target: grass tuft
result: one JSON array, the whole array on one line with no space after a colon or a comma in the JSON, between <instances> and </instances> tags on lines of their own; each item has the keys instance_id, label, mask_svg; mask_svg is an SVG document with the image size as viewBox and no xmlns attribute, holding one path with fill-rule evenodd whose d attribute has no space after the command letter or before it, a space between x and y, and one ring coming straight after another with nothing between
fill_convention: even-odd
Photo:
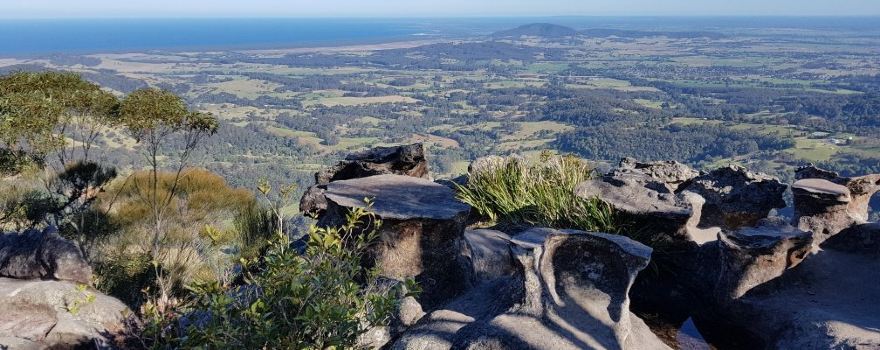
<instances>
[{"instance_id":1,"label":"grass tuft","mask_svg":"<svg viewBox=\"0 0 880 350\"><path fill-rule=\"evenodd\" d=\"M545 152L536 159L530 160L518 157L509 157L505 159L487 163L472 172L467 185L457 186L459 199L473 207L478 213L499 226L539 226L555 228L569 228L589 231L618 233L617 218L612 208L598 199L588 200L577 197L574 193L574 189L577 184L589 180L593 175L593 169L586 161L570 155L560 156Z\"/></svg>"}]
</instances>

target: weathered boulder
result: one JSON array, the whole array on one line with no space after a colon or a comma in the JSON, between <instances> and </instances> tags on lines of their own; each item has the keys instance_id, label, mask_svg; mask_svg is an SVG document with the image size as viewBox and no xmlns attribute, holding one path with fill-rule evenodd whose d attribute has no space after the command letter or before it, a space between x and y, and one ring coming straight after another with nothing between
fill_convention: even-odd
<instances>
[{"instance_id":1,"label":"weathered boulder","mask_svg":"<svg viewBox=\"0 0 880 350\"><path fill-rule=\"evenodd\" d=\"M880 190L880 173L858 177L842 177L835 173L810 166L798 169L796 176L797 180L792 186L795 213L793 219L793 224L804 230L815 232L816 246L837 233L854 225L866 223L868 218L869 203L872 196Z\"/></svg>"},{"instance_id":2,"label":"weathered boulder","mask_svg":"<svg viewBox=\"0 0 880 350\"><path fill-rule=\"evenodd\" d=\"M716 315L716 320L725 320L726 325L744 329L764 342L765 348L790 349L880 349L880 302L880 283L875 283L880 277L880 261L875 253L858 250L850 251L832 243L838 240L862 239L845 237L850 234L865 235L865 231L844 230L821 245L821 249L778 278L754 288ZM874 231L874 235L880 234L880 231Z\"/></svg>"},{"instance_id":3,"label":"weathered boulder","mask_svg":"<svg viewBox=\"0 0 880 350\"><path fill-rule=\"evenodd\" d=\"M721 233L717 244L719 251L718 257L717 282L714 293L720 302L725 302L739 298L751 289L774 279L780 276L789 269L799 264L805 258L812 248L812 234L786 225L767 225L754 228L749 228L730 233ZM705 264L712 264L710 260Z\"/></svg>"},{"instance_id":4,"label":"weathered boulder","mask_svg":"<svg viewBox=\"0 0 880 350\"><path fill-rule=\"evenodd\" d=\"M691 192L672 193L664 182L658 181L644 174L634 173L613 173L598 179L589 180L576 186L575 192L579 197L587 199L598 198L607 203L630 219L636 221L639 227L644 227L644 233L651 235L645 241L668 242L692 242L700 244L715 240L719 229L715 228L704 229L697 227L700 221L702 208L705 201L701 196Z\"/></svg>"},{"instance_id":5,"label":"weathered boulder","mask_svg":"<svg viewBox=\"0 0 880 350\"><path fill-rule=\"evenodd\" d=\"M755 226L759 220L766 218L771 210L785 207L786 203L783 196L787 186L774 177L759 173L754 173L741 166L732 165L725 167L719 168L691 179L687 184L681 187L679 191L690 191L700 195L707 201L703 207L700 223L700 227L708 227L717 226L729 229L734 229L742 227Z\"/></svg>"},{"instance_id":6,"label":"weathered boulder","mask_svg":"<svg viewBox=\"0 0 880 350\"><path fill-rule=\"evenodd\" d=\"M378 175L369 177L335 181L327 185L325 196L328 201L328 208L317 224L321 226L337 226L344 223L347 213L354 208L363 208L367 206L364 199L372 199L371 211L382 221L380 242L371 249L367 263L379 267L383 276L399 280L415 278L423 289L418 301L427 309L432 309L444 301L462 292L470 283L472 274L466 260L461 254L464 247L463 237L465 222L470 210L469 206L457 200L452 189L425 179L399 175Z\"/></svg>"},{"instance_id":7,"label":"weathered boulder","mask_svg":"<svg viewBox=\"0 0 880 350\"><path fill-rule=\"evenodd\" d=\"M568 230L532 229L512 237L511 249L517 260L519 273L511 278L493 280L478 287L422 320L411 332L407 332L392 348L397 349L664 349L669 349L647 327L643 321L629 311L628 293L636 274L649 263L651 249L624 236Z\"/></svg>"},{"instance_id":8,"label":"weathered boulder","mask_svg":"<svg viewBox=\"0 0 880 350\"><path fill-rule=\"evenodd\" d=\"M121 335L125 329L127 317L132 315L131 311L120 301L94 290L66 281L34 281L0 278L0 348L19 349L64 349L84 346L102 348L112 348L120 340L114 338Z\"/></svg>"},{"instance_id":9,"label":"weathered boulder","mask_svg":"<svg viewBox=\"0 0 880 350\"><path fill-rule=\"evenodd\" d=\"M500 231L484 229L477 229L475 230L466 230L464 234L465 242L465 247L464 256L470 259L477 280L489 280L506 277L512 275L516 270L514 260L510 252L509 245L510 236Z\"/></svg>"},{"instance_id":10,"label":"weathered boulder","mask_svg":"<svg viewBox=\"0 0 880 350\"><path fill-rule=\"evenodd\" d=\"M599 233L589 233L571 230L531 229L514 236L512 250L522 269L521 281L523 290L519 301L508 311L491 319L482 326L473 328L455 342L461 345L468 344L473 349L489 345L512 349L582 349L586 348L623 349L663 349L668 348L647 327L642 320L630 312L628 294L637 273L648 265L652 249L622 236Z\"/></svg>"},{"instance_id":11,"label":"weathered boulder","mask_svg":"<svg viewBox=\"0 0 880 350\"><path fill-rule=\"evenodd\" d=\"M91 285L92 270L88 263L83 257L80 250L74 243L59 236L55 227L50 227L42 231L36 230L29 230L21 234L0 234L0 277L8 277L22 279L34 279L49 278L72 281Z\"/></svg>"},{"instance_id":12,"label":"weathered boulder","mask_svg":"<svg viewBox=\"0 0 880 350\"><path fill-rule=\"evenodd\" d=\"M395 174L429 179L430 176L423 146L420 142L415 144L387 147L378 147L348 155L345 160L334 165L323 169L315 174L315 184L307 189L300 202L300 210L305 214L317 219L326 209L327 204L323 194L327 184L337 181L386 174Z\"/></svg>"},{"instance_id":13,"label":"weathered boulder","mask_svg":"<svg viewBox=\"0 0 880 350\"><path fill-rule=\"evenodd\" d=\"M632 158L625 158L620 161L618 168L611 171L609 175L613 176L616 175L637 172L648 176L653 180L658 181L667 185L669 192L677 192L680 186L687 183L692 179L700 175L700 173L692 168L682 163L674 161L641 162Z\"/></svg>"}]
</instances>

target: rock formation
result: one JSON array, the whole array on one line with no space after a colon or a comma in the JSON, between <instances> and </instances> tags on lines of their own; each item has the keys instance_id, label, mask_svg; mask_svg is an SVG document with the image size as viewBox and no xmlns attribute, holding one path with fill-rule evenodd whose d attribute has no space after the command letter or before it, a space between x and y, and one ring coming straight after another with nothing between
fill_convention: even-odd
<instances>
[{"instance_id":1,"label":"rock formation","mask_svg":"<svg viewBox=\"0 0 880 350\"><path fill-rule=\"evenodd\" d=\"M726 321L721 327L735 327L743 329L762 342L765 348L788 349L880 349L880 288L880 261L876 251L866 251L850 244L840 244L834 241L861 241L867 236L880 237L880 232L875 225L872 233L870 227L862 227L858 230L845 230L823 243L819 252L809 256L796 267L770 282L757 286L716 314Z\"/></svg>"},{"instance_id":2,"label":"rock formation","mask_svg":"<svg viewBox=\"0 0 880 350\"><path fill-rule=\"evenodd\" d=\"M17 349L66 349L87 346L91 348L113 348L119 340L114 337L121 335L126 325L126 318L133 314L123 303L116 299L66 281L47 281L0 278L0 348Z\"/></svg>"},{"instance_id":3,"label":"rock formation","mask_svg":"<svg viewBox=\"0 0 880 350\"><path fill-rule=\"evenodd\" d=\"M126 306L118 300L87 287L91 282L92 271L75 244L59 236L54 227L41 231L32 229L21 234L0 234L0 348L18 349L73 348L83 345L110 347L116 342L115 336L121 334L125 327L125 318L132 315Z\"/></svg>"},{"instance_id":4,"label":"rock formation","mask_svg":"<svg viewBox=\"0 0 880 350\"><path fill-rule=\"evenodd\" d=\"M419 301L428 309L462 292L470 282L470 268L460 254L463 249L463 234L470 207L456 199L452 189L425 179L399 175L378 175L369 177L330 182L326 188L327 209L318 222L320 226L334 226L343 223L349 210L366 206L364 199L372 199L371 211L382 221L380 243L371 250L370 263L379 267L383 276L395 279L415 278L424 290Z\"/></svg>"},{"instance_id":5,"label":"rock formation","mask_svg":"<svg viewBox=\"0 0 880 350\"><path fill-rule=\"evenodd\" d=\"M476 228L465 230L469 207L456 200L452 189L421 178L417 173L372 175L345 170L352 178L335 177L333 169L318 177L323 204L319 225L341 224L348 209L365 206L364 198L373 199L373 210L382 221L381 240L368 259L392 279L415 278L422 283L423 296L404 300L391 327L367 334L364 344L395 349L668 349L631 308L650 314L674 312L673 319L679 326L689 318L709 341L723 348L880 348L880 311L874 301L880 299L880 286L870 282L880 278L880 225L867 222L867 202L880 186L880 175L847 178L813 167L801 169L794 185L795 215L792 225L770 214L785 205L783 193L787 187L774 178L735 165L700 173L678 162L640 162L627 158L609 173L575 187L578 197L603 200L618 211L632 237L656 247L658 252L625 236L534 227L518 233ZM472 174L506 164L502 157L485 157L471 164ZM387 172L401 167L377 166ZM640 273L651 262L650 273Z\"/></svg>"},{"instance_id":6,"label":"rock formation","mask_svg":"<svg viewBox=\"0 0 880 350\"><path fill-rule=\"evenodd\" d=\"M726 167L719 168L691 179L689 183L682 187L679 191L690 191L700 195L707 201L703 207L700 227L718 226L728 229L734 229L756 225L758 221L767 217L771 210L786 207L783 195L788 187L775 178L764 174L751 172L740 166L731 165Z\"/></svg>"},{"instance_id":7,"label":"rock formation","mask_svg":"<svg viewBox=\"0 0 880 350\"><path fill-rule=\"evenodd\" d=\"M580 184L575 188L575 192L579 197L587 199L598 198L607 203L643 228L643 232L648 235L645 241L670 243L687 242L704 243L715 239L719 229L704 229L696 227L700 221L702 208L705 201L702 197L690 192L672 193L666 183L645 174L634 172L623 172L615 171L601 178L588 181Z\"/></svg>"},{"instance_id":8,"label":"rock formation","mask_svg":"<svg viewBox=\"0 0 880 350\"><path fill-rule=\"evenodd\" d=\"M306 215L316 218L325 210L327 204L323 195L326 185L334 181L344 180L384 174L395 174L428 179L430 178L423 145L417 142L416 144L388 147L378 147L348 155L345 160L340 162L333 166L325 168L315 174L315 184L307 189L300 202L300 210Z\"/></svg>"},{"instance_id":9,"label":"rock formation","mask_svg":"<svg viewBox=\"0 0 880 350\"><path fill-rule=\"evenodd\" d=\"M628 291L637 273L646 266L652 249L622 236L569 230L530 229L511 238L510 248L516 258L518 272L507 279L495 279L472 290L467 294L429 315L393 345L393 349L600 349L668 349L648 328L643 321L629 311Z\"/></svg>"},{"instance_id":10,"label":"rock formation","mask_svg":"<svg viewBox=\"0 0 880 350\"><path fill-rule=\"evenodd\" d=\"M717 300L724 302L737 299L753 288L779 277L787 270L796 266L807 256L811 249L812 237L811 233L801 231L789 226L768 225L755 228L749 228L730 233L720 233L718 244L718 261L719 267L715 273L718 283L715 287L715 293Z\"/></svg>"},{"instance_id":11,"label":"rock formation","mask_svg":"<svg viewBox=\"0 0 880 350\"><path fill-rule=\"evenodd\" d=\"M59 236L55 227L50 227L42 231L36 230L29 230L21 234L0 234L0 277L6 277L22 279L33 279L50 278L60 280L66 280L86 284L91 284L92 270L75 244Z\"/></svg>"},{"instance_id":12,"label":"rock formation","mask_svg":"<svg viewBox=\"0 0 880 350\"><path fill-rule=\"evenodd\" d=\"M871 197L880 190L880 174L875 174L852 178L840 176L836 173L814 167L808 166L798 170L796 174L797 181L792 185L795 214L793 218L793 224L804 230L816 233L816 245L845 229L857 224L863 224L867 222L868 216L868 207Z\"/></svg>"}]
</instances>

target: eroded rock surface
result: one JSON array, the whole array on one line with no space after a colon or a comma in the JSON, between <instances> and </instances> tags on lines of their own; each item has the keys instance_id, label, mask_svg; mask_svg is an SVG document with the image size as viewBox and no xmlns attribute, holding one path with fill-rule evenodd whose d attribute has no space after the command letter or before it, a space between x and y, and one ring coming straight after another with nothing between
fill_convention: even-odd
<instances>
[{"instance_id":1,"label":"eroded rock surface","mask_svg":"<svg viewBox=\"0 0 880 350\"><path fill-rule=\"evenodd\" d=\"M850 251L835 244L837 240L862 240L858 237L845 237L850 234L867 234L867 232L843 231L822 245L822 249L777 279L754 288L725 310L724 318L745 329L763 340L767 348L792 349L880 349L880 302L880 282L880 261L874 253L858 250ZM874 231L873 235L880 235L880 231Z\"/></svg>"},{"instance_id":2,"label":"eroded rock surface","mask_svg":"<svg viewBox=\"0 0 880 350\"><path fill-rule=\"evenodd\" d=\"M700 196L691 192L672 193L665 182L660 182L645 174L633 173L612 173L599 179L590 180L580 184L575 188L575 192L579 197L587 199L598 198L607 203L630 219L635 220L639 226L645 227L644 232L650 236L645 240L655 242L691 242L701 244L714 240L720 229L714 228L704 229L698 227L703 205L706 201Z\"/></svg>"},{"instance_id":3,"label":"eroded rock surface","mask_svg":"<svg viewBox=\"0 0 880 350\"><path fill-rule=\"evenodd\" d=\"M832 236L854 225L866 223L868 218L869 203L872 196L880 190L880 174L873 174L854 178L840 176L836 173L814 167L810 166L798 170L796 174L797 180L792 186L795 214L793 218L793 224L804 230L815 232L817 245Z\"/></svg>"},{"instance_id":4,"label":"eroded rock surface","mask_svg":"<svg viewBox=\"0 0 880 350\"><path fill-rule=\"evenodd\" d=\"M675 161L640 162L633 158L625 158L620 161L618 169L613 169L610 175L616 175L636 172L646 175L656 181L667 184L669 192L677 192L680 186L687 183L692 179L700 175L700 173L685 164Z\"/></svg>"},{"instance_id":5,"label":"eroded rock surface","mask_svg":"<svg viewBox=\"0 0 880 350\"><path fill-rule=\"evenodd\" d=\"M467 262L462 256L465 222L470 210L469 206L457 200L452 189L425 179L399 175L378 175L369 177L330 182L325 193L328 203L327 211L317 223L322 226L337 226L344 222L347 214L352 208L364 208L367 204L363 199L372 199L371 211L382 220L380 243L373 248L370 254L370 263L379 267L383 275L389 278L401 280L414 277L424 290L419 300L426 309L432 309L440 303L462 292L470 284L471 272Z\"/></svg>"},{"instance_id":6,"label":"eroded rock surface","mask_svg":"<svg viewBox=\"0 0 880 350\"><path fill-rule=\"evenodd\" d=\"M55 227L50 227L42 231L36 230L30 230L20 234L0 234L0 277L6 277L22 279L37 279L48 278L78 282L84 284L91 284L92 270L75 244L59 236Z\"/></svg>"},{"instance_id":7,"label":"eroded rock surface","mask_svg":"<svg viewBox=\"0 0 880 350\"><path fill-rule=\"evenodd\" d=\"M715 293L721 302L737 299L753 288L772 280L780 276L789 269L800 264L811 250L812 234L808 232L804 232L790 226L778 225L768 225L755 228L749 228L730 233L720 233L718 242L719 256L718 282Z\"/></svg>"},{"instance_id":8,"label":"eroded rock surface","mask_svg":"<svg viewBox=\"0 0 880 350\"><path fill-rule=\"evenodd\" d=\"M366 177L385 174L394 174L429 179L430 176L423 146L420 142L415 144L389 147L378 147L348 155L345 160L334 165L323 169L315 174L315 184L307 189L300 202L300 209L304 214L317 219L327 208L327 202L323 195L327 184L335 181Z\"/></svg>"},{"instance_id":9,"label":"eroded rock surface","mask_svg":"<svg viewBox=\"0 0 880 350\"><path fill-rule=\"evenodd\" d=\"M84 346L91 348L112 348L118 340L113 338L122 333L125 328L126 317L132 316L131 311L120 301L94 290L66 281L34 281L0 278L0 348L19 349L66 349Z\"/></svg>"},{"instance_id":10,"label":"eroded rock surface","mask_svg":"<svg viewBox=\"0 0 880 350\"><path fill-rule=\"evenodd\" d=\"M693 192L702 196L707 202L703 207L700 223L700 227L709 227L716 226L732 229L754 226L762 219L767 218L771 210L782 208L786 206L783 196L787 186L774 177L759 173L753 173L740 166L731 165L714 170L691 179L689 183L679 190Z\"/></svg>"},{"instance_id":11,"label":"eroded rock surface","mask_svg":"<svg viewBox=\"0 0 880 350\"><path fill-rule=\"evenodd\" d=\"M518 264L518 274L506 279L496 279L475 289L425 318L394 345L394 349L663 349L668 349L647 327L642 320L630 312L628 292L637 273L647 265L651 252L650 248L622 236L569 230L532 229L512 237L510 246Z\"/></svg>"}]
</instances>

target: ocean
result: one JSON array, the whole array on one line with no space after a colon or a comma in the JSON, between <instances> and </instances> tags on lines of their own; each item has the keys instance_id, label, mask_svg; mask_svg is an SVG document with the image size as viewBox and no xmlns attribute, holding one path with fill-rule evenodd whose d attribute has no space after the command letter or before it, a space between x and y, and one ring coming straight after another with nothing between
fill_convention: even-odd
<instances>
[{"instance_id":1,"label":"ocean","mask_svg":"<svg viewBox=\"0 0 880 350\"><path fill-rule=\"evenodd\" d=\"M488 34L495 31L535 22L547 22L571 26L577 29L598 28L686 30L729 30L735 28L788 27L817 29L844 26L876 34L879 21L875 18L724 17L553 17L549 18L497 17L493 18L443 18L381 19L331 18L201 19L42 19L17 20L0 19L0 57L30 56L159 50L169 51L280 48L372 43L451 36L459 37Z\"/></svg>"}]
</instances>

